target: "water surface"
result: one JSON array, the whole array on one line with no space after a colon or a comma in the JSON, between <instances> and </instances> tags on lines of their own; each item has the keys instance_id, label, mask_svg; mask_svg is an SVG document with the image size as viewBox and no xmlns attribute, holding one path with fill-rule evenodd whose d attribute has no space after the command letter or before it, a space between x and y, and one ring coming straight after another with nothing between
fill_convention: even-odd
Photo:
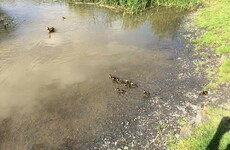
<instances>
[{"instance_id":1,"label":"water surface","mask_svg":"<svg viewBox=\"0 0 230 150\"><path fill-rule=\"evenodd\" d=\"M164 80L164 76L172 66L172 62L176 55L177 49L182 46L176 35L177 28L183 18L183 13L173 9L167 10L161 8L143 13L137 16L122 15L104 8L99 8L93 5L77 5L66 2L54 2L19 0L17 1L3 1L0 6L2 12L14 20L15 26L0 30L0 137L1 149L53 149L63 148L68 140L74 147L89 142L93 142L95 138L111 133L111 128L116 129L122 121L135 117L139 108L144 106L145 101L142 97L142 91L146 89L152 93L158 89L157 81ZM121 85L113 84L108 76L109 72L122 78L134 80L139 86L135 89L126 89ZM56 27L56 32L49 36L46 30L48 26ZM115 90L117 87L125 89L127 93L123 95L117 94ZM61 16L67 17L64 21Z\"/></svg>"}]
</instances>

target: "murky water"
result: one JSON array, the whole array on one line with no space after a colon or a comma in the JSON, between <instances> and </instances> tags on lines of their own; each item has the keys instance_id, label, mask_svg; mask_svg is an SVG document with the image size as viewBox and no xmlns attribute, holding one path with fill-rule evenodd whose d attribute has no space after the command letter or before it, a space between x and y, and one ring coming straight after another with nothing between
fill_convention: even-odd
<instances>
[{"instance_id":1,"label":"murky water","mask_svg":"<svg viewBox=\"0 0 230 150\"><path fill-rule=\"evenodd\" d=\"M122 121L133 117L137 114L137 110L144 105L145 101L142 97L143 88L153 93L158 88L157 81L164 80L164 76L171 67L172 62L181 43L176 36L176 30L183 17L182 12L178 13L174 10L167 10L161 9L148 11L138 16L124 16L104 8L99 8L92 5L76 5L65 2L54 2L23 0L15 1L3 1L0 6L1 12L14 19L15 28L0 29L0 145L1 149L58 149L65 145L66 141L70 141L74 146L88 142L93 142L94 138L104 135L111 132L110 128L116 128ZM134 80L139 86L134 89L126 89L120 85L113 84L107 75L110 73L126 79ZM53 26L57 29L50 37L45 29L49 26ZM118 86L128 91L123 95L117 94L115 90ZM64 21L61 16L67 17Z\"/></svg>"}]
</instances>

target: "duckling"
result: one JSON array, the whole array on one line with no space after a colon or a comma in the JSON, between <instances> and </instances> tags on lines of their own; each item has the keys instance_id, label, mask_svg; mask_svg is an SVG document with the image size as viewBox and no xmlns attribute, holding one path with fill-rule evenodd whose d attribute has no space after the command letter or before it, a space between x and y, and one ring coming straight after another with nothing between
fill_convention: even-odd
<instances>
[{"instance_id":1,"label":"duckling","mask_svg":"<svg viewBox=\"0 0 230 150\"><path fill-rule=\"evenodd\" d=\"M130 82L132 82L128 80L124 80L123 83L126 88L130 88Z\"/></svg>"},{"instance_id":2,"label":"duckling","mask_svg":"<svg viewBox=\"0 0 230 150\"><path fill-rule=\"evenodd\" d=\"M125 85L126 84L130 84L132 82L129 80L124 80Z\"/></svg>"},{"instance_id":3,"label":"duckling","mask_svg":"<svg viewBox=\"0 0 230 150\"><path fill-rule=\"evenodd\" d=\"M47 29L48 33L52 33L55 32L55 28L53 27L47 27Z\"/></svg>"},{"instance_id":4,"label":"duckling","mask_svg":"<svg viewBox=\"0 0 230 150\"><path fill-rule=\"evenodd\" d=\"M120 78L114 76L113 77L110 73L109 76L112 80L113 81L117 83L121 82L120 81Z\"/></svg>"},{"instance_id":5,"label":"duckling","mask_svg":"<svg viewBox=\"0 0 230 150\"><path fill-rule=\"evenodd\" d=\"M121 94L125 94L127 92L125 90L118 88L116 88L117 93L120 95Z\"/></svg>"},{"instance_id":6,"label":"duckling","mask_svg":"<svg viewBox=\"0 0 230 150\"><path fill-rule=\"evenodd\" d=\"M116 77L111 75L110 73L109 76L110 78L115 80Z\"/></svg>"},{"instance_id":7,"label":"duckling","mask_svg":"<svg viewBox=\"0 0 230 150\"><path fill-rule=\"evenodd\" d=\"M125 83L124 86L127 88L131 88L131 85L129 83Z\"/></svg>"},{"instance_id":8,"label":"duckling","mask_svg":"<svg viewBox=\"0 0 230 150\"><path fill-rule=\"evenodd\" d=\"M125 80L124 83L125 87L130 88L134 88L138 87L137 84L129 80Z\"/></svg>"},{"instance_id":9,"label":"duckling","mask_svg":"<svg viewBox=\"0 0 230 150\"><path fill-rule=\"evenodd\" d=\"M115 82L119 84L123 84L124 82L122 79L118 78L116 78Z\"/></svg>"},{"instance_id":10,"label":"duckling","mask_svg":"<svg viewBox=\"0 0 230 150\"><path fill-rule=\"evenodd\" d=\"M5 25L4 23L4 28L6 31L9 24L7 23Z\"/></svg>"},{"instance_id":11,"label":"duckling","mask_svg":"<svg viewBox=\"0 0 230 150\"><path fill-rule=\"evenodd\" d=\"M204 91L206 90L203 91L198 94L201 96L209 94L208 93L208 91Z\"/></svg>"},{"instance_id":12,"label":"duckling","mask_svg":"<svg viewBox=\"0 0 230 150\"><path fill-rule=\"evenodd\" d=\"M150 93L148 91L144 90L143 93L143 97L145 98L149 98L150 97Z\"/></svg>"},{"instance_id":13,"label":"duckling","mask_svg":"<svg viewBox=\"0 0 230 150\"><path fill-rule=\"evenodd\" d=\"M125 84L125 80L120 79L119 82L121 84Z\"/></svg>"},{"instance_id":14,"label":"duckling","mask_svg":"<svg viewBox=\"0 0 230 150\"><path fill-rule=\"evenodd\" d=\"M131 82L131 84L130 82L131 88L135 88L139 86L135 83Z\"/></svg>"}]
</instances>

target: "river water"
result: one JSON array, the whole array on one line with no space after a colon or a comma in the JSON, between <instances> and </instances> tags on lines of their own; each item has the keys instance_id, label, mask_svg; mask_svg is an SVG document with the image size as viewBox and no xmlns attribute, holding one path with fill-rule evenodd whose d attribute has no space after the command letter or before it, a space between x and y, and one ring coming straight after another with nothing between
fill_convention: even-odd
<instances>
[{"instance_id":1,"label":"river water","mask_svg":"<svg viewBox=\"0 0 230 150\"><path fill-rule=\"evenodd\" d=\"M138 108L143 107L147 100L142 97L143 90L147 90L153 95L158 88L157 82L164 79L165 74L171 69L173 60L176 56L178 50L182 45L176 34L184 13L173 9L168 9L161 8L144 12L140 15L134 16L126 15L92 5L78 5L68 2L33 0L6 0L0 2L1 13L13 20L12 25L6 29L0 28L0 149L61 149L68 142L75 146L94 141L95 138L105 135L117 128L122 121L136 116ZM117 85L110 80L108 74L116 75L124 79L130 79L138 84L138 88L132 89L127 89L121 85ZM56 28L56 32L49 35L45 29L52 26ZM126 93L120 95L115 91L117 87L125 89Z\"/></svg>"}]
</instances>

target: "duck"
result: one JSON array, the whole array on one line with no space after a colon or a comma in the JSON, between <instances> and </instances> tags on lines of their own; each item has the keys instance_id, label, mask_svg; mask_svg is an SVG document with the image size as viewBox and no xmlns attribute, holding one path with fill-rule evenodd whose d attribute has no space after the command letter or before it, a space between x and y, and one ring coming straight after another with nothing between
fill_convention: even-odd
<instances>
[{"instance_id":1,"label":"duck","mask_svg":"<svg viewBox=\"0 0 230 150\"><path fill-rule=\"evenodd\" d=\"M125 94L127 92L125 90L118 88L116 88L117 93L120 95L121 94Z\"/></svg>"},{"instance_id":2,"label":"duck","mask_svg":"<svg viewBox=\"0 0 230 150\"><path fill-rule=\"evenodd\" d=\"M209 94L208 93L208 91L204 91L206 90L203 91L198 94L201 96Z\"/></svg>"},{"instance_id":3,"label":"duck","mask_svg":"<svg viewBox=\"0 0 230 150\"><path fill-rule=\"evenodd\" d=\"M113 80L114 80L118 77L113 76L110 74L109 73L109 77Z\"/></svg>"},{"instance_id":4,"label":"duck","mask_svg":"<svg viewBox=\"0 0 230 150\"><path fill-rule=\"evenodd\" d=\"M109 76L112 80L113 81L117 83L120 83L121 81L122 80L118 77L112 76L110 73Z\"/></svg>"},{"instance_id":5,"label":"duck","mask_svg":"<svg viewBox=\"0 0 230 150\"><path fill-rule=\"evenodd\" d=\"M148 91L144 90L143 93L143 97L146 98L150 97L150 93Z\"/></svg>"},{"instance_id":6,"label":"duck","mask_svg":"<svg viewBox=\"0 0 230 150\"><path fill-rule=\"evenodd\" d=\"M131 82L131 84L130 82L131 88L135 88L139 86L135 83Z\"/></svg>"},{"instance_id":7,"label":"duck","mask_svg":"<svg viewBox=\"0 0 230 150\"><path fill-rule=\"evenodd\" d=\"M130 83L126 83L123 85L127 88L131 88L131 87Z\"/></svg>"},{"instance_id":8,"label":"duck","mask_svg":"<svg viewBox=\"0 0 230 150\"><path fill-rule=\"evenodd\" d=\"M125 87L130 88L134 88L138 87L137 84L129 80L125 80L124 83Z\"/></svg>"},{"instance_id":9,"label":"duck","mask_svg":"<svg viewBox=\"0 0 230 150\"><path fill-rule=\"evenodd\" d=\"M130 88L130 82L132 82L128 80L124 80L124 85L126 88Z\"/></svg>"},{"instance_id":10,"label":"duck","mask_svg":"<svg viewBox=\"0 0 230 150\"><path fill-rule=\"evenodd\" d=\"M7 23L5 25L4 23L4 28L6 31L9 24Z\"/></svg>"},{"instance_id":11,"label":"duck","mask_svg":"<svg viewBox=\"0 0 230 150\"><path fill-rule=\"evenodd\" d=\"M128 85L132 82L130 80L124 80L124 84Z\"/></svg>"},{"instance_id":12,"label":"duck","mask_svg":"<svg viewBox=\"0 0 230 150\"><path fill-rule=\"evenodd\" d=\"M118 78L116 78L115 82L119 84L123 84L124 82L122 79Z\"/></svg>"},{"instance_id":13,"label":"duck","mask_svg":"<svg viewBox=\"0 0 230 150\"><path fill-rule=\"evenodd\" d=\"M55 32L55 28L53 27L47 27L47 29L48 33L52 33Z\"/></svg>"}]
</instances>

